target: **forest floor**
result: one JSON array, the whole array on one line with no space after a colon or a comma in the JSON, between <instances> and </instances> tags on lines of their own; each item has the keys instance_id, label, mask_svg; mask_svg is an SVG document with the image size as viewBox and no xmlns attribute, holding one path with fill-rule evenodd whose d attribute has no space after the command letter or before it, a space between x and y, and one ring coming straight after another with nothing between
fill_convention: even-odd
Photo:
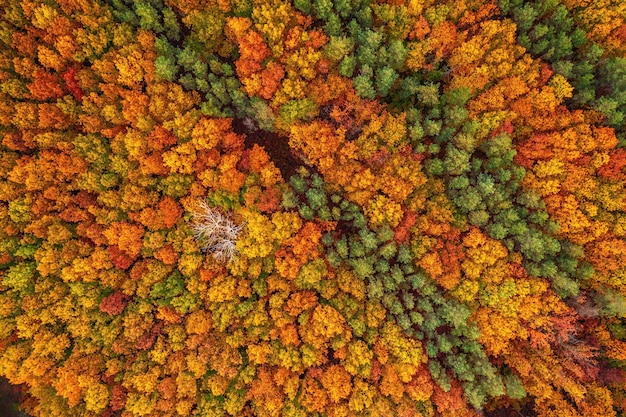
<instances>
[{"instance_id":1,"label":"forest floor","mask_svg":"<svg viewBox=\"0 0 626 417\"><path fill-rule=\"evenodd\" d=\"M0 416L5 417L28 417L27 413L20 412L18 408L18 404L20 396L19 388L9 384L7 380L3 378L0 378Z\"/></svg>"}]
</instances>

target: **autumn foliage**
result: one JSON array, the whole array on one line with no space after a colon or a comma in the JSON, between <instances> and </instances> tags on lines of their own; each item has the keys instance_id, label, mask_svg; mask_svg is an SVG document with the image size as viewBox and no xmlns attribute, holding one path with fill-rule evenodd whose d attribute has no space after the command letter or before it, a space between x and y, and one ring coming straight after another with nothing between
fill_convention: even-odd
<instances>
[{"instance_id":1,"label":"autumn foliage","mask_svg":"<svg viewBox=\"0 0 626 417\"><path fill-rule=\"evenodd\" d=\"M479 417L523 413L541 417L617 417L626 415L626 7L625 1L531 0L360 1L352 0L138 0L0 0L0 376L23 388L22 408L33 417L303 416Z\"/></svg>"}]
</instances>

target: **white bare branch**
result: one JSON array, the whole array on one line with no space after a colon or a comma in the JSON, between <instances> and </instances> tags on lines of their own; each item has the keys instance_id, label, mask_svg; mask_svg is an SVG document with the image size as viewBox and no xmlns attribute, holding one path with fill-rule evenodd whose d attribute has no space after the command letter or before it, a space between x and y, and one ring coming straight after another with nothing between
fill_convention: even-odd
<instances>
[{"instance_id":1,"label":"white bare branch","mask_svg":"<svg viewBox=\"0 0 626 417\"><path fill-rule=\"evenodd\" d=\"M216 260L227 263L233 259L237 252L236 245L236 241L245 224L238 225L231 220L228 216L223 214L216 208L212 207L204 200L199 200L196 206L192 212L193 217L191 227L195 239L200 245L203 252L211 253Z\"/></svg>"}]
</instances>

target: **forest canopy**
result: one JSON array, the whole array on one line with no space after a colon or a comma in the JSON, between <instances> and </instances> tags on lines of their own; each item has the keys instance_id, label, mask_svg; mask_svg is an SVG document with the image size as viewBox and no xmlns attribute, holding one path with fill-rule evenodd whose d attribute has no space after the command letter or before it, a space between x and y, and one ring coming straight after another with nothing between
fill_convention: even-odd
<instances>
[{"instance_id":1,"label":"forest canopy","mask_svg":"<svg viewBox=\"0 0 626 417\"><path fill-rule=\"evenodd\" d=\"M626 417L626 2L567 0L0 0L0 376L22 389L21 408L34 417L246 416L273 417L468 417L518 415L543 417Z\"/></svg>"}]
</instances>

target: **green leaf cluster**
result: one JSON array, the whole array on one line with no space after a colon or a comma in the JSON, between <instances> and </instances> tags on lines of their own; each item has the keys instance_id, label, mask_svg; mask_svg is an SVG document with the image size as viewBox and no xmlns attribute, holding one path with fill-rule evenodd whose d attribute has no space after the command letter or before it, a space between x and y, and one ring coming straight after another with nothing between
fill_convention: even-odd
<instances>
[{"instance_id":1,"label":"green leaf cluster","mask_svg":"<svg viewBox=\"0 0 626 417\"><path fill-rule=\"evenodd\" d=\"M306 219L323 218L324 213L333 213L324 219L337 221L336 229L323 235L321 240L327 262L336 270L349 269L354 275L365 283L368 299L382 302L388 313L388 319L394 320L407 335L422 341L429 357L429 369L434 380L444 390L449 390L452 376L461 382L468 401L476 408L481 408L488 398L503 395L505 391L505 384L497 368L490 363L478 339L479 331L475 323L469 321L471 311L467 306L446 296L441 288L419 267L415 265L411 247L394 241L394 232L388 226L373 231L367 224L358 206L345 200L340 193L334 193L329 196L322 178L303 169L290 179L290 188L285 195L286 208L295 209ZM345 314L356 335L366 334L368 330L354 308L350 309L350 299L341 297L329 301ZM318 277L309 284L295 280L303 288L313 288L327 272L323 266L311 263L304 266L307 270L302 276L311 276L309 269L316 269Z\"/></svg>"},{"instance_id":2,"label":"green leaf cluster","mask_svg":"<svg viewBox=\"0 0 626 417\"><path fill-rule=\"evenodd\" d=\"M603 113L606 117L606 124L615 128L622 147L626 145L626 88L625 80L626 70L626 61L621 57L611 56L611 51L606 51L599 45L589 40L587 35L576 15L576 10L570 10L558 0L537 0L533 1L513 0L500 0L499 3L504 15L514 19L518 28L518 42L528 50L534 57L542 59L549 63L555 72L564 76L574 88L574 94L569 103L575 107L589 106Z\"/></svg>"}]
</instances>

